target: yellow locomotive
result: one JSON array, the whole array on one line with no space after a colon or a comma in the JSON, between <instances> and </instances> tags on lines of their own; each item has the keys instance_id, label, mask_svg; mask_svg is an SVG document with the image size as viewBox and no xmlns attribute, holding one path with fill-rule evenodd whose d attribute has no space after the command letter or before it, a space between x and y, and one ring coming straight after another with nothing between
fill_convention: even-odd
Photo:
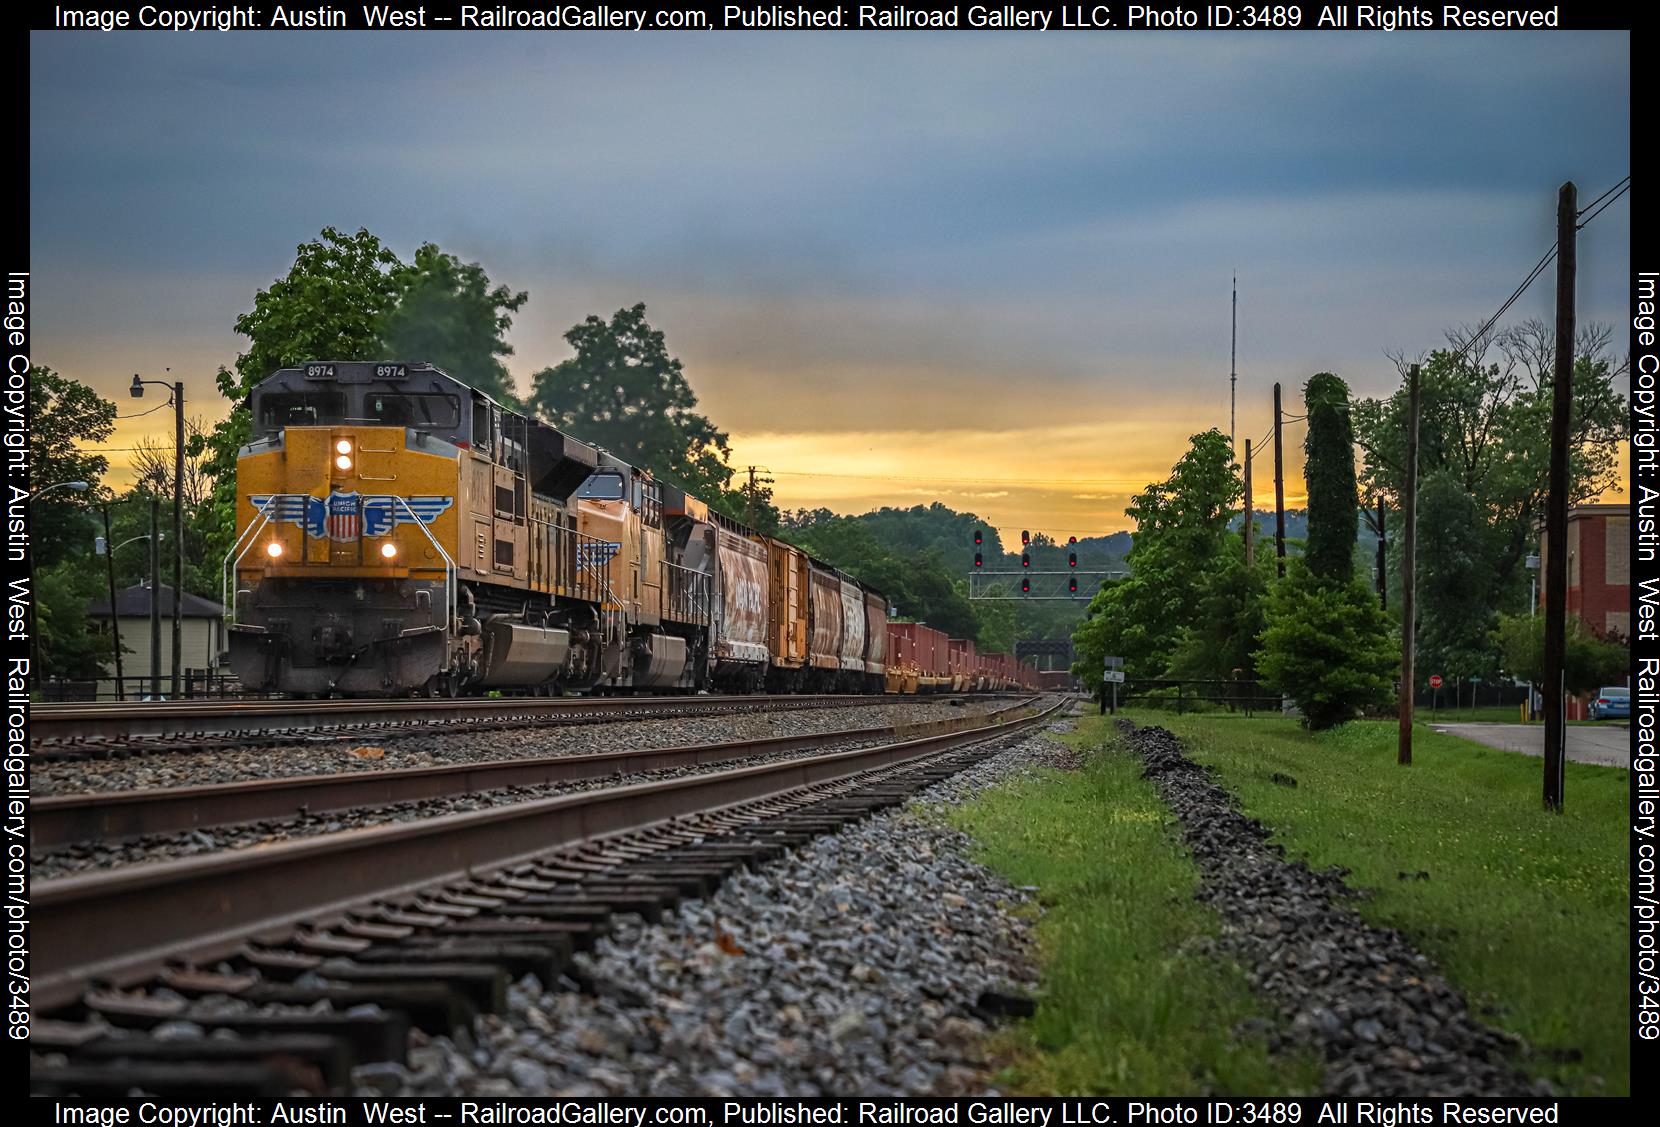
<instances>
[{"instance_id":1,"label":"yellow locomotive","mask_svg":"<svg viewBox=\"0 0 1660 1127\"><path fill-rule=\"evenodd\" d=\"M413 363L310 362L274 373L251 393L253 436L238 462L237 540L225 563L232 669L248 688L302 695L452 695L489 690L693 691L705 687L883 691L887 609L884 598L793 548L725 519L697 500L605 452L505 407L434 366Z\"/></svg>"}]
</instances>

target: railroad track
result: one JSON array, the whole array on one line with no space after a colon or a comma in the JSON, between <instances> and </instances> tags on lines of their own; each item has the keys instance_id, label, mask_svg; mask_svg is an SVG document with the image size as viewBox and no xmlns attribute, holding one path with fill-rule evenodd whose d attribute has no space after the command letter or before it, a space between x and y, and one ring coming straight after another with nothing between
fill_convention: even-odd
<instances>
[{"instance_id":1,"label":"railroad track","mask_svg":"<svg viewBox=\"0 0 1660 1127\"><path fill-rule=\"evenodd\" d=\"M103 842L346 810L469 795L489 791L693 768L745 758L813 750L835 744L948 733L972 726L981 717L964 716L935 721L665 748L577 755L568 754L413 768L330 773L202 785L55 795L33 800L30 819L32 849L46 851L74 844ZM988 714L987 721L1000 724L1039 699L1035 697Z\"/></svg>"},{"instance_id":2,"label":"railroad track","mask_svg":"<svg viewBox=\"0 0 1660 1127\"><path fill-rule=\"evenodd\" d=\"M778 711L888 703L903 699L881 694L862 695L766 695L429 700L221 701L34 706L29 713L30 752L44 759L73 759L227 747L257 747L319 739L388 739L433 732L463 722L473 731L533 725L578 724L620 720L675 718L762 711Z\"/></svg>"},{"instance_id":3,"label":"railroad track","mask_svg":"<svg viewBox=\"0 0 1660 1127\"><path fill-rule=\"evenodd\" d=\"M729 873L881 809L990 755L1065 705L997 717L991 723L855 750L573 794L406 823L35 883L33 993L37 1020L31 1083L36 1094L221 1091L272 1094L345 1090L354 1063L403 1058L409 1028L444 1034L504 1005L507 981L530 972L550 983L571 972L570 955L602 935L613 912L657 915L683 898L705 895ZM180 1040L148 1032L178 1021L235 1035Z\"/></svg>"}]
</instances>

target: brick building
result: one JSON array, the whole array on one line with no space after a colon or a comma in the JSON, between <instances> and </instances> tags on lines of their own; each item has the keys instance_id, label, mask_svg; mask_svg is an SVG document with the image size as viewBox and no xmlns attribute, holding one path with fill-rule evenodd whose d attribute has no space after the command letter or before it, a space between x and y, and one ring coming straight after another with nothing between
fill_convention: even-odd
<instances>
[{"instance_id":1,"label":"brick building","mask_svg":"<svg viewBox=\"0 0 1660 1127\"><path fill-rule=\"evenodd\" d=\"M1630 584L1631 564L1630 507L1626 504L1588 504L1571 507L1568 514L1567 551L1567 611L1600 636L1630 639ZM1546 536L1541 532L1539 555L1541 562L1538 596L1543 610L1545 574L1543 561L1548 558ZM1568 719L1584 719L1585 700L1569 701Z\"/></svg>"}]
</instances>

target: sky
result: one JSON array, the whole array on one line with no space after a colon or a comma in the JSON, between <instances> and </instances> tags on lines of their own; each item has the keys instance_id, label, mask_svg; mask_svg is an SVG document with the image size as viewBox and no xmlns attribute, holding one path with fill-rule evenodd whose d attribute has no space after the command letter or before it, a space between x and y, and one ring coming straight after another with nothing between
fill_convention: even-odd
<instances>
[{"instance_id":1,"label":"sky","mask_svg":"<svg viewBox=\"0 0 1660 1127\"><path fill-rule=\"evenodd\" d=\"M1361 396L1387 394L1400 380L1388 353L1420 354L1492 314L1553 242L1557 186L1572 178L1587 201L1630 172L1630 37L1624 33L459 33L44 34L31 36L30 173L35 360L91 385L129 414L155 405L126 397L130 377L184 379L189 413L222 417L211 374L242 350L232 324L324 226L369 229L405 257L429 240L531 298L515 317L508 366L518 382L572 354L561 334L581 319L643 301L713 422L730 433L735 467L763 466L782 506L856 511L937 501L982 515L1010 541L1021 529L1084 537L1126 528L1128 496L1166 475L1192 433L1229 426L1230 277L1238 273L1238 445L1270 428L1272 384L1282 381L1290 414L1310 373L1334 370ZM1629 196L1604 211L1579 237L1580 322L1628 320ZM147 432L171 442L170 411L122 420L109 446L118 481L130 446ZM1555 275L1546 273L1503 322L1552 315ZM1287 504L1301 503L1301 426L1287 427ZM1256 503L1272 506L1270 464L1256 470Z\"/></svg>"}]
</instances>

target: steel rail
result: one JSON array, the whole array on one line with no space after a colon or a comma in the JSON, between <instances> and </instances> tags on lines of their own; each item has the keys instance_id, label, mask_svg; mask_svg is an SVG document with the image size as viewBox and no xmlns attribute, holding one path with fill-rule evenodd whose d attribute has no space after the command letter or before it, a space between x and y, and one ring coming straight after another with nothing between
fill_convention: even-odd
<instances>
[{"instance_id":1,"label":"steel rail","mask_svg":"<svg viewBox=\"0 0 1660 1127\"><path fill-rule=\"evenodd\" d=\"M823 694L815 695L732 695L714 696L437 699L193 702L177 702L34 706L29 713L30 745L51 744L68 748L84 742L96 747L97 741L153 739L312 731L343 726L428 725L466 721L601 717L632 711L686 715L767 709L797 709L895 700L887 694Z\"/></svg>"},{"instance_id":2,"label":"steel rail","mask_svg":"<svg viewBox=\"0 0 1660 1127\"><path fill-rule=\"evenodd\" d=\"M92 984L130 985L152 976L172 963L227 958L251 939L284 933L306 922L325 926L375 902L408 902L435 885L501 872L560 847L644 829L939 754L950 748L1018 731L1047 719L1066 703L1064 699L1045 711L1022 719L853 751L803 758L674 779L615 787L374 828L37 882L33 887L33 1002L43 1012L72 1003Z\"/></svg>"},{"instance_id":3,"label":"steel rail","mask_svg":"<svg viewBox=\"0 0 1660 1127\"><path fill-rule=\"evenodd\" d=\"M107 841L356 808L459 796L485 791L685 768L754 756L817 748L836 743L941 733L973 725L978 715L927 722L642 750L531 757L414 768L338 772L203 785L57 795L34 799L31 808L31 847L46 851L70 844ZM1036 701L1036 697L989 714L993 723Z\"/></svg>"}]
</instances>

